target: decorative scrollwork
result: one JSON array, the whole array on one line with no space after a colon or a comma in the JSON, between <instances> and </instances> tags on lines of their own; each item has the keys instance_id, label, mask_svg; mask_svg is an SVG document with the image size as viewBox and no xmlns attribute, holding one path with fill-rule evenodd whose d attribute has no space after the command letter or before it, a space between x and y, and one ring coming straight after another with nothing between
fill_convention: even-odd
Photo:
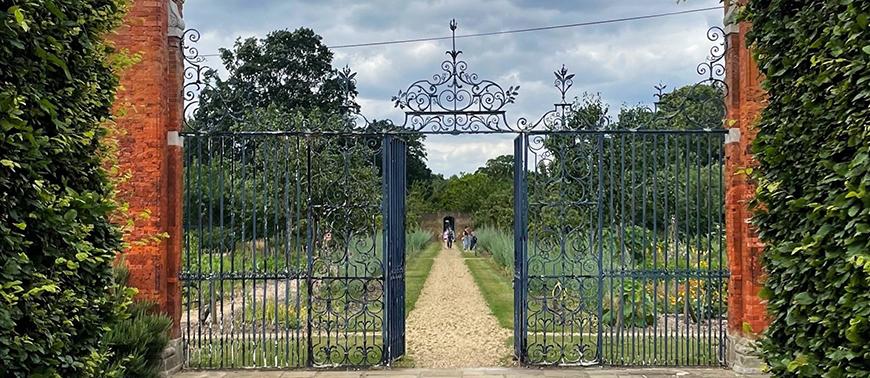
<instances>
[{"instance_id":1,"label":"decorative scrollwork","mask_svg":"<svg viewBox=\"0 0 870 378\"><path fill-rule=\"evenodd\" d=\"M506 90L499 84L487 79L481 79L478 74L468 71L468 63L458 58L463 52L455 49L455 37L456 23L453 19L449 25L453 35L453 49L445 52L450 58L441 63L442 72L434 75L431 79L418 80L391 98L395 107L406 110L406 124L415 130L420 131L431 127L434 132L478 132L483 130L498 131L506 128L503 115L505 106L515 102L520 86L509 86Z\"/></svg>"},{"instance_id":2,"label":"decorative scrollwork","mask_svg":"<svg viewBox=\"0 0 870 378\"><path fill-rule=\"evenodd\" d=\"M728 47L724 31L721 27L713 26L706 33L708 40L716 43L709 49L710 55L705 60L697 65L696 72L702 76L701 80L694 84L666 92L667 86L663 84L656 84L654 96L655 100L653 109L647 109L651 115L649 124L658 124L657 128L670 128L676 122L683 123L682 128L695 129L712 129L721 127L721 121L725 119L726 111L725 98L728 92L728 87L724 80L725 71L724 60Z\"/></svg>"},{"instance_id":3,"label":"decorative scrollwork","mask_svg":"<svg viewBox=\"0 0 870 378\"><path fill-rule=\"evenodd\" d=\"M199 50L196 46L202 36L199 31L195 29L188 29L183 34L181 40L182 44L181 47L184 64L183 77L184 82L182 88L183 108L184 122L186 124L198 107L199 101L199 93L205 86L207 74L211 68L204 64L206 58L200 55Z\"/></svg>"},{"instance_id":4,"label":"decorative scrollwork","mask_svg":"<svg viewBox=\"0 0 870 378\"><path fill-rule=\"evenodd\" d=\"M709 41L717 43L710 47L710 54L705 61L698 64L696 71L699 75L706 76L706 80L721 80L725 73L725 68L723 62L727 48L727 41L724 30L717 25L708 29L706 34Z\"/></svg>"}]
</instances>

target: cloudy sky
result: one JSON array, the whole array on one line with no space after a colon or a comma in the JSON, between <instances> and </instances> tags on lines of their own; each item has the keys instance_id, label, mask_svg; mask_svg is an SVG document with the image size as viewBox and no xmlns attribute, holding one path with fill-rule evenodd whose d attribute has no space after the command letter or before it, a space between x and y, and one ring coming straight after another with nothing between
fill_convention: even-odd
<instances>
[{"instance_id":1,"label":"cloudy sky","mask_svg":"<svg viewBox=\"0 0 870 378\"><path fill-rule=\"evenodd\" d=\"M705 38L709 26L722 26L722 10L715 10L653 19L525 33L458 39L457 45L471 71L505 86L521 86L516 103L507 108L507 118L512 123L519 117L538 118L560 98L553 86L553 71L563 64L576 75L571 94L598 93L614 110L625 104L652 103L655 84L664 83L670 88L699 81L695 68L709 53L711 43ZM719 0L583 0L568 1L524 0L374 0L370 1L328 0L295 1L283 0L185 0L184 15L187 28L197 28L203 35L198 45L202 54L216 53L219 47L229 47L237 37L263 36L271 30L307 27L321 35L327 46L450 35L448 23L454 17L459 24L457 35L603 20L718 6ZM450 40L368 47L335 49L334 67L349 66L358 73L357 81L363 113L369 118L388 118L400 123L404 118L401 110L393 108L390 97L416 80L430 78L441 70L439 66L450 46ZM465 135L461 136L430 136L426 141L429 164L434 172L449 175L473 171L488 159L513 152L509 135ZM207 64L218 67L220 61L212 57Z\"/></svg>"}]
</instances>

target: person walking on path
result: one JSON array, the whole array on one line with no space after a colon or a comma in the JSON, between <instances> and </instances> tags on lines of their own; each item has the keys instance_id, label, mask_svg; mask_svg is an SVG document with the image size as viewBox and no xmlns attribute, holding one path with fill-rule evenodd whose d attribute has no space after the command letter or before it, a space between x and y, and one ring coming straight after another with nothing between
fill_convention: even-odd
<instances>
[{"instance_id":1,"label":"person walking on path","mask_svg":"<svg viewBox=\"0 0 870 378\"><path fill-rule=\"evenodd\" d=\"M470 250L471 241L470 236L470 232L468 227L465 227L463 230L462 236L463 250Z\"/></svg>"},{"instance_id":2,"label":"person walking on path","mask_svg":"<svg viewBox=\"0 0 870 378\"><path fill-rule=\"evenodd\" d=\"M469 234L469 249L475 252L475 256L477 253L476 251L477 237L474 231L470 231Z\"/></svg>"},{"instance_id":3,"label":"person walking on path","mask_svg":"<svg viewBox=\"0 0 870 378\"><path fill-rule=\"evenodd\" d=\"M444 231L443 239L444 239L446 246L448 249L452 249L452 245L455 237L452 229L448 228L448 229Z\"/></svg>"}]
</instances>

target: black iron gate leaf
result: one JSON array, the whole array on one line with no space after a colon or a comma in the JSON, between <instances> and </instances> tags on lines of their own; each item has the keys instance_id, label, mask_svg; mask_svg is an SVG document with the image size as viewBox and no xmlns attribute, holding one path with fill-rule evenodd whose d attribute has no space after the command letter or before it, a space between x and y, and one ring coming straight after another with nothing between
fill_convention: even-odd
<instances>
[{"instance_id":1,"label":"black iron gate leaf","mask_svg":"<svg viewBox=\"0 0 870 378\"><path fill-rule=\"evenodd\" d=\"M385 338L386 352L386 361L388 365L405 354L405 286L404 282L405 274L405 207L406 185L406 146L405 141L398 137L389 135L385 137L384 168L383 178L386 196L384 212L385 226L385 261L387 276L387 292L385 300L387 304L386 318L387 330Z\"/></svg>"}]
</instances>

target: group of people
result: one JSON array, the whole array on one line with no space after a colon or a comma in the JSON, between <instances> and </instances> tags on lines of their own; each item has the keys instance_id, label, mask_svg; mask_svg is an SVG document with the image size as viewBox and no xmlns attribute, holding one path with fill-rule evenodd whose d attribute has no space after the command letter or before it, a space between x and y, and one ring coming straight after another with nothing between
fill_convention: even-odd
<instances>
[{"instance_id":1,"label":"group of people","mask_svg":"<svg viewBox=\"0 0 870 378\"><path fill-rule=\"evenodd\" d=\"M476 247L477 241L477 237L474 232L474 231L467 227L463 230L461 238L463 250L474 251ZM443 239L447 247L448 248L452 249L453 243L455 239L455 235L453 229L448 227L443 234Z\"/></svg>"}]
</instances>

